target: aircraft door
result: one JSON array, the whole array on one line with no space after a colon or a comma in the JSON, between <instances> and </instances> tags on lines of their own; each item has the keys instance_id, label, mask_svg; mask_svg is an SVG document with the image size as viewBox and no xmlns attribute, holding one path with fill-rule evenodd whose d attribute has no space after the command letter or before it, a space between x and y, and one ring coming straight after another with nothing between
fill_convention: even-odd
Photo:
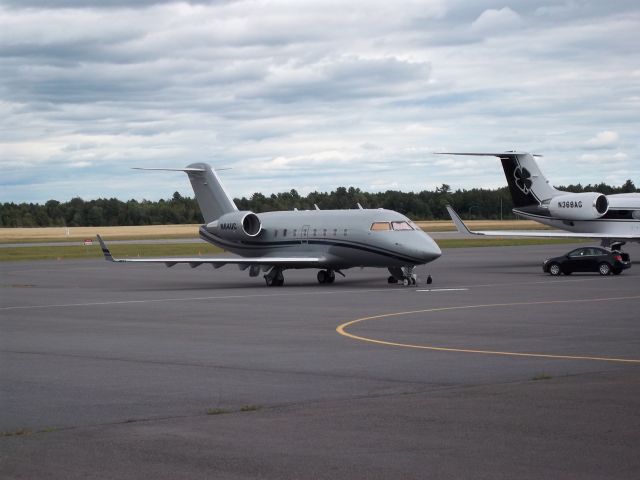
<instances>
[{"instance_id":1,"label":"aircraft door","mask_svg":"<svg viewBox=\"0 0 640 480\"><path fill-rule=\"evenodd\" d=\"M301 243L303 244L307 244L308 242L309 228L311 227L308 225L304 225L301 229Z\"/></svg>"}]
</instances>

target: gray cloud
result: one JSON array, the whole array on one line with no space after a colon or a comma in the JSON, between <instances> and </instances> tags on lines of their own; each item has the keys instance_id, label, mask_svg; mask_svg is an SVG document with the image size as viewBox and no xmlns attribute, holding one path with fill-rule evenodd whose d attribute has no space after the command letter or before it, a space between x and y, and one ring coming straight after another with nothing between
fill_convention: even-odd
<instances>
[{"instance_id":1,"label":"gray cloud","mask_svg":"<svg viewBox=\"0 0 640 480\"><path fill-rule=\"evenodd\" d=\"M547 175L558 183L596 182L611 170L603 163L610 150L620 170L638 176L640 147L635 140L640 120L640 56L637 51L640 10L633 2L568 1L564 4L519 0L508 2L423 0L348 2L330 1L306 2L304 9L295 0L236 2L90 2L56 1L0 2L0 164L3 170L3 197L35 201L72 195L71 174L93 187L78 186L78 195L111 196L141 180L128 171L129 165L180 166L196 160L235 167L225 176L234 195L302 187L325 189L353 183L363 188L395 184L408 191L449 183L456 187L503 185L500 169L490 162L477 163L462 176L458 167L435 159L429 152L444 148L530 149L545 154ZM161 197L178 188L175 177L160 176L131 189L129 196ZM592 177L571 178L577 169ZM190 193L183 181L181 191Z\"/></svg>"}]
</instances>

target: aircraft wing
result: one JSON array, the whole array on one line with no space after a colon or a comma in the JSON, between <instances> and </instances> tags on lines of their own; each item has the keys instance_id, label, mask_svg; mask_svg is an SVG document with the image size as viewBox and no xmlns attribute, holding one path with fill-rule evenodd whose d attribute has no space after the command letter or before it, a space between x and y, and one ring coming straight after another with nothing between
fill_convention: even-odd
<instances>
[{"instance_id":1,"label":"aircraft wing","mask_svg":"<svg viewBox=\"0 0 640 480\"><path fill-rule=\"evenodd\" d=\"M180 263L185 263L195 268L203 264L210 264L216 269L228 264L235 264L240 266L243 270L253 265L264 266L274 266L291 268L321 266L325 259L318 257L230 257L225 258L221 257L180 257L134 258L128 259L114 258L100 235L96 235L106 260L112 262L125 263L160 263L170 267Z\"/></svg>"},{"instance_id":2,"label":"aircraft wing","mask_svg":"<svg viewBox=\"0 0 640 480\"><path fill-rule=\"evenodd\" d=\"M447 205L446 207L459 233L468 236L489 236L512 237L531 237L554 238L594 238L598 239L609 238L613 238L617 240L635 240L639 236L629 235L604 235L600 233L578 233L554 230L523 230L519 231L509 230L475 231L470 230L450 205Z\"/></svg>"}]
</instances>

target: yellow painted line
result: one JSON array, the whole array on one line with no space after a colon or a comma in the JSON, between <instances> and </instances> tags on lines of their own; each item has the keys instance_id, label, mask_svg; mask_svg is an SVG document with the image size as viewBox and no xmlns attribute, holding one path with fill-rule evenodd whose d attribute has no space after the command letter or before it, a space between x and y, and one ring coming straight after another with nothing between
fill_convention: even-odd
<instances>
[{"instance_id":1,"label":"yellow painted line","mask_svg":"<svg viewBox=\"0 0 640 480\"><path fill-rule=\"evenodd\" d=\"M371 320L408 315L456 310L518 306L576 303L589 303L640 299L640 295L634 296L587 299L563 300L531 302L503 303L473 305L437 308L391 313L360 318L346 322L338 326L335 330L341 335L356 340L370 343L397 347L437 351L492 355L545 358L556 359L601 361L636 364L640 364L640 359L633 359L606 357L550 354L513 352L443 347L400 343L381 340L351 334L345 330L356 324Z\"/></svg>"}]
</instances>

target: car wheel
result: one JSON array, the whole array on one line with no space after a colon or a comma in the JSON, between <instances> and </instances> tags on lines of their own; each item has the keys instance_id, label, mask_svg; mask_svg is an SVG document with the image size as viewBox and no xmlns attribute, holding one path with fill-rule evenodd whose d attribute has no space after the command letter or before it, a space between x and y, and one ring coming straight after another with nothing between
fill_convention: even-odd
<instances>
[{"instance_id":1,"label":"car wheel","mask_svg":"<svg viewBox=\"0 0 640 480\"><path fill-rule=\"evenodd\" d=\"M551 276L559 276L561 273L561 269L559 264L554 262L550 265L549 266L548 270Z\"/></svg>"},{"instance_id":2,"label":"car wheel","mask_svg":"<svg viewBox=\"0 0 640 480\"><path fill-rule=\"evenodd\" d=\"M604 262L599 265L599 273L604 276L609 275L611 272L611 266L607 263Z\"/></svg>"}]
</instances>

